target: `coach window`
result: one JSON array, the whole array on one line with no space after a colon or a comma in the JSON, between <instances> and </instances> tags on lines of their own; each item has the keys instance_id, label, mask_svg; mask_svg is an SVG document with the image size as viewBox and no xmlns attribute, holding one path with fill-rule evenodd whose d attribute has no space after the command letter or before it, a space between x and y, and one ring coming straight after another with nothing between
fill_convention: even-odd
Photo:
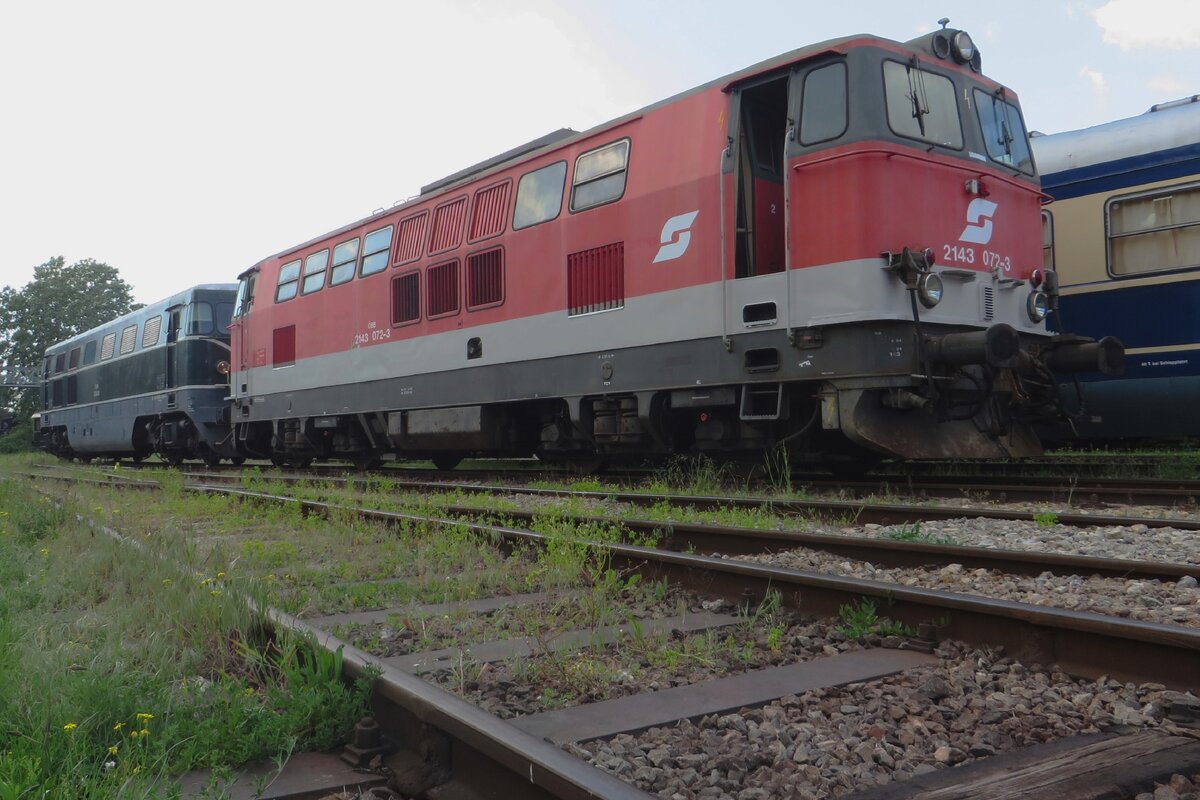
<instances>
[{"instance_id":1,"label":"coach window","mask_svg":"<svg viewBox=\"0 0 1200 800\"><path fill-rule=\"evenodd\" d=\"M281 267L280 269L276 292L275 300L276 304L296 297L298 285L301 260L296 260Z\"/></svg>"},{"instance_id":2,"label":"coach window","mask_svg":"<svg viewBox=\"0 0 1200 800\"><path fill-rule=\"evenodd\" d=\"M565 184L566 162L561 161L523 175L519 182L514 210L513 225L514 230L525 228L557 218L561 210L563 192Z\"/></svg>"},{"instance_id":3,"label":"coach window","mask_svg":"<svg viewBox=\"0 0 1200 800\"><path fill-rule=\"evenodd\" d=\"M630 142L626 139L583 154L577 159L574 173L570 209L575 212L618 200L624 194Z\"/></svg>"},{"instance_id":4,"label":"coach window","mask_svg":"<svg viewBox=\"0 0 1200 800\"><path fill-rule=\"evenodd\" d=\"M355 238L337 245L333 252L333 266L330 272L329 286L335 286L351 280L354 276L359 250L359 239Z\"/></svg>"},{"instance_id":5,"label":"coach window","mask_svg":"<svg viewBox=\"0 0 1200 800\"><path fill-rule=\"evenodd\" d=\"M137 325L135 324L122 329L119 351L119 355L126 355L134 351L136 344Z\"/></svg>"},{"instance_id":6,"label":"coach window","mask_svg":"<svg viewBox=\"0 0 1200 800\"><path fill-rule=\"evenodd\" d=\"M1026 131L1018 108L998 95L975 89L974 94L976 108L988 155L993 161L1015 168L1027 174L1033 174L1033 164Z\"/></svg>"},{"instance_id":7,"label":"coach window","mask_svg":"<svg viewBox=\"0 0 1200 800\"><path fill-rule=\"evenodd\" d=\"M393 226L389 225L366 235L363 247L363 257L360 269L360 276L365 276L381 272L387 267L389 254L391 249Z\"/></svg>"},{"instance_id":8,"label":"coach window","mask_svg":"<svg viewBox=\"0 0 1200 800\"><path fill-rule=\"evenodd\" d=\"M186 335L212 335L214 328L213 312L211 304L204 301L195 301L188 305L185 327Z\"/></svg>"},{"instance_id":9,"label":"coach window","mask_svg":"<svg viewBox=\"0 0 1200 800\"><path fill-rule=\"evenodd\" d=\"M81 354L81 348L75 347L70 350L68 364L68 370L74 370L78 368Z\"/></svg>"},{"instance_id":10,"label":"coach window","mask_svg":"<svg viewBox=\"0 0 1200 800\"><path fill-rule=\"evenodd\" d=\"M88 341L84 348L82 365L87 366L93 364L96 360L97 349L96 340Z\"/></svg>"},{"instance_id":11,"label":"coach window","mask_svg":"<svg viewBox=\"0 0 1200 800\"><path fill-rule=\"evenodd\" d=\"M897 135L961 150L963 141L956 94L952 83L948 78L904 63L888 60L883 63L883 72L888 122L891 129Z\"/></svg>"},{"instance_id":12,"label":"coach window","mask_svg":"<svg viewBox=\"0 0 1200 800\"><path fill-rule=\"evenodd\" d=\"M100 360L106 360L113 357L115 349L116 333L109 333L103 337L101 347Z\"/></svg>"},{"instance_id":13,"label":"coach window","mask_svg":"<svg viewBox=\"0 0 1200 800\"><path fill-rule=\"evenodd\" d=\"M141 345L143 349L157 345L161 331L162 316L158 315L148 320L144 327Z\"/></svg>"},{"instance_id":14,"label":"coach window","mask_svg":"<svg viewBox=\"0 0 1200 800\"><path fill-rule=\"evenodd\" d=\"M1175 186L1152 192L1110 199L1106 205L1110 272L1117 276L1200 267L1200 184Z\"/></svg>"},{"instance_id":15,"label":"coach window","mask_svg":"<svg viewBox=\"0 0 1200 800\"><path fill-rule=\"evenodd\" d=\"M308 294L319 290L324 286L329 255L329 250L325 249L310 255L305 259L301 294Z\"/></svg>"},{"instance_id":16,"label":"coach window","mask_svg":"<svg viewBox=\"0 0 1200 800\"><path fill-rule=\"evenodd\" d=\"M59 353L55 359L55 368L54 370L55 374L60 374L64 372L66 368L66 353Z\"/></svg>"},{"instance_id":17,"label":"coach window","mask_svg":"<svg viewBox=\"0 0 1200 800\"><path fill-rule=\"evenodd\" d=\"M848 124L847 107L847 81L845 64L840 62L814 69L805 76L803 86L800 137L801 144L810 145L838 138L845 132Z\"/></svg>"}]
</instances>

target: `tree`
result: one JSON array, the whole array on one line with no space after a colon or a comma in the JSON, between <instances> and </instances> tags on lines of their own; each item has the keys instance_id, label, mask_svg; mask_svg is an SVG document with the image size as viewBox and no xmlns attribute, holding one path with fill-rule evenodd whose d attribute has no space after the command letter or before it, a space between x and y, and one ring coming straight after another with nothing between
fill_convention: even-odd
<instances>
[{"instance_id":1,"label":"tree","mask_svg":"<svg viewBox=\"0 0 1200 800\"><path fill-rule=\"evenodd\" d=\"M52 344L102 324L142 306L133 302L130 285L121 278L117 269L92 259L85 259L67 266L63 257L58 256L35 268L33 279L20 290L6 286L0 289L0 363L18 367L36 367L41 365L45 349ZM23 391L19 401L10 398L7 403L16 406L19 419L27 418L38 406L37 392Z\"/></svg>"}]
</instances>

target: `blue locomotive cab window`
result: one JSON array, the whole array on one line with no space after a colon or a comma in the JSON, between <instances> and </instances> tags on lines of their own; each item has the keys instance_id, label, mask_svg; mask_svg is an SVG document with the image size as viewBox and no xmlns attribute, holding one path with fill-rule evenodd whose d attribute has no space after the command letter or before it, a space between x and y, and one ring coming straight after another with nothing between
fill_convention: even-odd
<instances>
[{"instance_id":1,"label":"blue locomotive cab window","mask_svg":"<svg viewBox=\"0 0 1200 800\"><path fill-rule=\"evenodd\" d=\"M952 82L944 76L918 68L910 64L888 60L883 63L883 73L888 122L891 129L896 135L957 149L962 149L963 139L956 92Z\"/></svg>"},{"instance_id":2,"label":"blue locomotive cab window","mask_svg":"<svg viewBox=\"0 0 1200 800\"><path fill-rule=\"evenodd\" d=\"M999 96L976 88L974 92L976 109L983 135L988 156L994 161L1017 169L1026 174L1033 174L1033 164L1027 134L1018 107Z\"/></svg>"},{"instance_id":3,"label":"blue locomotive cab window","mask_svg":"<svg viewBox=\"0 0 1200 800\"><path fill-rule=\"evenodd\" d=\"M96 361L97 345L95 339L86 343L83 354L83 367L92 364Z\"/></svg>"},{"instance_id":4,"label":"blue locomotive cab window","mask_svg":"<svg viewBox=\"0 0 1200 800\"><path fill-rule=\"evenodd\" d=\"M804 77L800 129L800 140L802 145L810 145L839 138L846 130L848 122L847 107L847 81L846 64L838 62L812 70Z\"/></svg>"},{"instance_id":5,"label":"blue locomotive cab window","mask_svg":"<svg viewBox=\"0 0 1200 800\"><path fill-rule=\"evenodd\" d=\"M227 336L230 332L230 325L232 317L233 305L227 302L218 302L215 307L216 319L215 318L217 333Z\"/></svg>"},{"instance_id":6,"label":"blue locomotive cab window","mask_svg":"<svg viewBox=\"0 0 1200 800\"><path fill-rule=\"evenodd\" d=\"M212 306L208 302L200 301L193 301L187 308L184 326L185 335L212 335L214 328L214 319Z\"/></svg>"},{"instance_id":7,"label":"blue locomotive cab window","mask_svg":"<svg viewBox=\"0 0 1200 800\"><path fill-rule=\"evenodd\" d=\"M560 214L566 173L566 161L560 161L523 175L519 181L514 210L512 229L517 230L555 219Z\"/></svg>"},{"instance_id":8,"label":"blue locomotive cab window","mask_svg":"<svg viewBox=\"0 0 1200 800\"><path fill-rule=\"evenodd\" d=\"M357 264L359 249L359 239L355 238L337 245L333 252L333 266L330 272L329 285L334 286L347 282L353 278Z\"/></svg>"}]
</instances>

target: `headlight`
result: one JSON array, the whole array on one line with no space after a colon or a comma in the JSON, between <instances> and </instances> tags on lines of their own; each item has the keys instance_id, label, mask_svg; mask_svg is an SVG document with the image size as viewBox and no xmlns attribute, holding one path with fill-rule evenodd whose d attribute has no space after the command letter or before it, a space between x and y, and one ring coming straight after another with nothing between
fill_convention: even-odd
<instances>
[{"instance_id":1,"label":"headlight","mask_svg":"<svg viewBox=\"0 0 1200 800\"><path fill-rule=\"evenodd\" d=\"M964 31L959 31L952 37L952 51L955 59L960 63L967 63L971 62L976 52L974 43L969 34Z\"/></svg>"},{"instance_id":2,"label":"headlight","mask_svg":"<svg viewBox=\"0 0 1200 800\"><path fill-rule=\"evenodd\" d=\"M1049 304L1048 299L1046 294L1040 291L1035 291L1030 293L1027 300L1027 312L1029 317L1033 322L1038 323L1042 322L1045 318L1048 312Z\"/></svg>"},{"instance_id":3,"label":"headlight","mask_svg":"<svg viewBox=\"0 0 1200 800\"><path fill-rule=\"evenodd\" d=\"M230 365L228 361L221 360L217 363L216 368L217 373L223 376L229 375L230 371Z\"/></svg>"},{"instance_id":4,"label":"headlight","mask_svg":"<svg viewBox=\"0 0 1200 800\"><path fill-rule=\"evenodd\" d=\"M942 280L936 273L929 272L922 275L917 281L917 293L922 304L928 308L932 308L940 302L943 296L944 288Z\"/></svg>"}]
</instances>

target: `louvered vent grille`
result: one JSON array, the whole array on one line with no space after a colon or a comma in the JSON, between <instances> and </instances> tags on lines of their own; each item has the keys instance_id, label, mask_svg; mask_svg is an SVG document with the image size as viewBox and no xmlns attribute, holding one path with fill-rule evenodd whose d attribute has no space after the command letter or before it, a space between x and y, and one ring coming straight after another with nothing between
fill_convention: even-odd
<instances>
[{"instance_id":1,"label":"louvered vent grille","mask_svg":"<svg viewBox=\"0 0 1200 800\"><path fill-rule=\"evenodd\" d=\"M456 258L456 260L428 268L428 317L433 317L455 313L459 310L459 297L458 284L459 262Z\"/></svg>"},{"instance_id":2,"label":"louvered vent grille","mask_svg":"<svg viewBox=\"0 0 1200 800\"><path fill-rule=\"evenodd\" d=\"M468 259L468 309L472 310L502 303L504 299L504 274L503 251L500 247L472 255Z\"/></svg>"},{"instance_id":3,"label":"louvered vent grille","mask_svg":"<svg viewBox=\"0 0 1200 800\"><path fill-rule=\"evenodd\" d=\"M400 221L395 263L404 263L415 260L421 255L426 223L429 214L424 212Z\"/></svg>"},{"instance_id":4,"label":"louvered vent grille","mask_svg":"<svg viewBox=\"0 0 1200 800\"><path fill-rule=\"evenodd\" d=\"M436 253L456 247L461 241L462 232L466 206L466 196L437 207L433 213L432 230L429 249L429 253Z\"/></svg>"},{"instance_id":5,"label":"louvered vent grille","mask_svg":"<svg viewBox=\"0 0 1200 800\"><path fill-rule=\"evenodd\" d=\"M574 316L624 307L624 296L623 241L568 255L568 305L569 315Z\"/></svg>"},{"instance_id":6,"label":"louvered vent grille","mask_svg":"<svg viewBox=\"0 0 1200 800\"><path fill-rule=\"evenodd\" d=\"M392 325L398 325L409 324L420 319L420 273L415 271L395 277L392 282Z\"/></svg>"},{"instance_id":7,"label":"louvered vent grille","mask_svg":"<svg viewBox=\"0 0 1200 800\"><path fill-rule=\"evenodd\" d=\"M994 289L990 286L983 286L982 305L983 321L991 321L994 317Z\"/></svg>"},{"instance_id":8,"label":"louvered vent grille","mask_svg":"<svg viewBox=\"0 0 1200 800\"><path fill-rule=\"evenodd\" d=\"M505 182L477 192L475 196L468 240L475 241L495 235L503 231L507 213L507 204L510 182Z\"/></svg>"}]
</instances>

